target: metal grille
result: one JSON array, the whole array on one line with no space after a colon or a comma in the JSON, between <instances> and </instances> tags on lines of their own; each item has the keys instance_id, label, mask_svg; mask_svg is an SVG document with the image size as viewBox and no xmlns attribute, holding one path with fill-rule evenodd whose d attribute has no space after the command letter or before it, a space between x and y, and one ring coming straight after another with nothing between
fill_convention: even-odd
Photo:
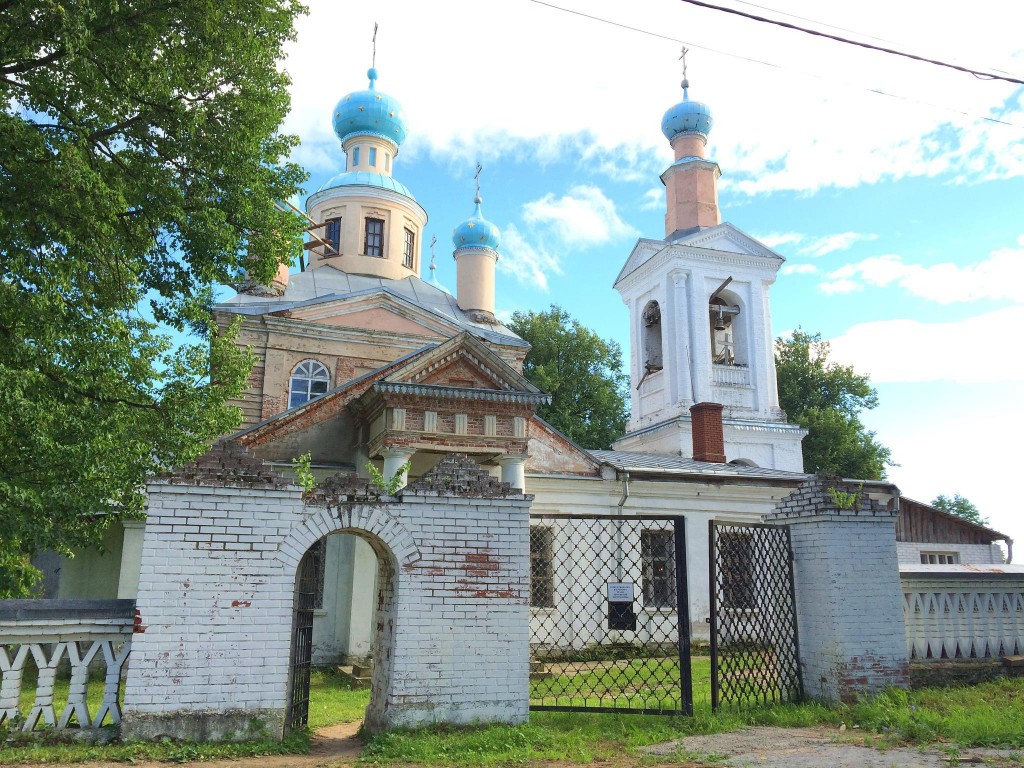
<instances>
[{"instance_id":1,"label":"metal grille","mask_svg":"<svg viewBox=\"0 0 1024 768\"><path fill-rule=\"evenodd\" d=\"M318 561L322 560L322 549L315 545L303 556L298 569L293 621L289 702L285 726L286 732L306 727L308 721L310 675L312 663L312 643L314 607L317 595Z\"/></svg>"},{"instance_id":2,"label":"metal grille","mask_svg":"<svg viewBox=\"0 0 1024 768\"><path fill-rule=\"evenodd\" d=\"M531 709L692 715L689 621L685 557L684 518L659 516L550 515L531 515Z\"/></svg>"},{"instance_id":3,"label":"metal grille","mask_svg":"<svg viewBox=\"0 0 1024 768\"><path fill-rule=\"evenodd\" d=\"M796 701L803 697L803 685L800 671L789 530L786 526L725 524L712 521L709 529L710 549L712 705L715 710L727 705L742 707Z\"/></svg>"}]
</instances>

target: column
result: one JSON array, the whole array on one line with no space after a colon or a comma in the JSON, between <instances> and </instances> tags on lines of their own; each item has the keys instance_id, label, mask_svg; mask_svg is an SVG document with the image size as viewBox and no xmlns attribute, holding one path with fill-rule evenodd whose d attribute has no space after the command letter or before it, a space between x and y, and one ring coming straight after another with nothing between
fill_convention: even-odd
<instances>
[{"instance_id":1,"label":"column","mask_svg":"<svg viewBox=\"0 0 1024 768\"><path fill-rule=\"evenodd\" d=\"M124 520L120 523L124 527L121 562L117 594L118 599L133 599L137 598L142 556L143 539L145 530L145 520Z\"/></svg>"},{"instance_id":2,"label":"column","mask_svg":"<svg viewBox=\"0 0 1024 768\"><path fill-rule=\"evenodd\" d=\"M384 466L383 473L385 482L390 482L395 475L412 457L415 453L415 449L403 448L382 448L380 452L384 460ZM407 470L402 473L399 488L404 487L408 482L408 472Z\"/></svg>"},{"instance_id":3,"label":"column","mask_svg":"<svg viewBox=\"0 0 1024 768\"><path fill-rule=\"evenodd\" d=\"M673 302L672 323L675 327L672 355L677 362L673 370L673 380L677 382L674 403L687 407L694 402L691 369L691 356L687 292L687 273L677 271L670 274L672 287L670 293Z\"/></svg>"},{"instance_id":4,"label":"column","mask_svg":"<svg viewBox=\"0 0 1024 768\"><path fill-rule=\"evenodd\" d=\"M502 482L507 482L513 488L518 489L524 493L526 492L525 481L525 463L528 457L527 455L514 455L506 454L497 458L497 462L501 468L501 478Z\"/></svg>"}]
</instances>

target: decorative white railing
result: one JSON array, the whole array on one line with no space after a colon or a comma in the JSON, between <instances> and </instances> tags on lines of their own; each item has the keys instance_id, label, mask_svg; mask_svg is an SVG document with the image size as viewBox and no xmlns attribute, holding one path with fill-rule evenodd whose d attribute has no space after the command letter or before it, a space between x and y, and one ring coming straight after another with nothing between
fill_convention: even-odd
<instances>
[{"instance_id":1,"label":"decorative white railing","mask_svg":"<svg viewBox=\"0 0 1024 768\"><path fill-rule=\"evenodd\" d=\"M901 572L908 655L913 660L948 659L997 659L1003 656L1024 654L1024 573L934 572Z\"/></svg>"},{"instance_id":2,"label":"decorative white railing","mask_svg":"<svg viewBox=\"0 0 1024 768\"><path fill-rule=\"evenodd\" d=\"M31 731L41 722L49 726L62 729L72 726L72 718L80 729L99 728L107 720L117 725L121 720L119 694L120 682L130 650L133 628L134 600L6 600L0 602L0 723L19 724L24 731ZM105 672L102 700L94 713L90 711L87 695L90 668L97 668L101 661ZM31 664L37 672L33 702L25 709L21 704L26 667ZM70 668L66 703L55 696L58 671ZM59 715L56 707L63 704Z\"/></svg>"},{"instance_id":3,"label":"decorative white railing","mask_svg":"<svg viewBox=\"0 0 1024 768\"><path fill-rule=\"evenodd\" d=\"M742 366L715 364L712 367L712 378L714 384L737 385L750 385L750 368Z\"/></svg>"}]
</instances>

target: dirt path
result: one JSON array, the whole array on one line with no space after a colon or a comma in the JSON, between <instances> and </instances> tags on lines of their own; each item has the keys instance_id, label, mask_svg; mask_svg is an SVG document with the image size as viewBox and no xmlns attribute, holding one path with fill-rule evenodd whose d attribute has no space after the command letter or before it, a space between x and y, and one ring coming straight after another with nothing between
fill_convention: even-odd
<instances>
[{"instance_id":1,"label":"dirt path","mask_svg":"<svg viewBox=\"0 0 1024 768\"><path fill-rule=\"evenodd\" d=\"M857 736L855 731L838 732L835 728L790 729L769 727L759 727L727 733L693 737L648 748L646 752L664 757L680 754L680 765L711 765L741 768L752 766L759 768L948 768L952 765L1022 766L1020 751L987 749L965 749L955 756L934 746L927 748L904 748L882 749L864 744L873 742L872 737ZM690 762L697 756L708 756L713 759Z\"/></svg>"},{"instance_id":2,"label":"dirt path","mask_svg":"<svg viewBox=\"0 0 1024 768\"><path fill-rule=\"evenodd\" d=\"M354 764L361 752L362 744L356 735L362 721L337 725L318 730L312 740L311 751L309 755L272 755L233 759L202 761L186 764L204 768L328 768ZM129 764L122 762L88 762L85 768L124 768ZM131 763L134 768L168 768L168 762L144 761ZM81 764L75 765L51 765L51 768L81 768Z\"/></svg>"},{"instance_id":3,"label":"dirt path","mask_svg":"<svg viewBox=\"0 0 1024 768\"><path fill-rule=\"evenodd\" d=\"M759 727L728 733L691 737L650 747L642 751L658 757L661 765L676 768L703 768L711 765L732 768L944 768L960 765L982 765L1003 768L1024 766L1020 750L967 749L954 756L935 747L881 749L866 745L872 738L849 731L842 733L832 728L794 729ZM313 740L311 753L307 755L279 755L188 763L196 768L330 768L354 765L363 746L356 735L360 722L337 725L319 730ZM599 761L600 768L631 768L651 762L642 755L624 754L614 759ZM580 763L539 761L531 768L580 768ZM125 768L125 763L89 762L86 768ZM168 763L143 762L132 764L137 768L167 768ZM72 766L54 766L50 768L76 768Z\"/></svg>"}]
</instances>

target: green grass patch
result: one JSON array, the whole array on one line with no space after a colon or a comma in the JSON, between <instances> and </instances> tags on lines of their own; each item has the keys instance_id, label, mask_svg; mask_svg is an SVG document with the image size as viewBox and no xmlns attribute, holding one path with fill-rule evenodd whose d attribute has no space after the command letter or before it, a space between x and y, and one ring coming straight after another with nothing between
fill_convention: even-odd
<instances>
[{"instance_id":1,"label":"green grass patch","mask_svg":"<svg viewBox=\"0 0 1024 768\"><path fill-rule=\"evenodd\" d=\"M369 701L370 689L351 689L346 678L333 668L314 669L311 675L310 688L309 727L314 731L327 726L361 720Z\"/></svg>"},{"instance_id":2,"label":"green grass patch","mask_svg":"<svg viewBox=\"0 0 1024 768\"><path fill-rule=\"evenodd\" d=\"M101 745L93 745L77 742L61 742L53 731L41 735L31 736L29 740L21 740L15 735L14 742L0 748L0 765L20 764L85 763L92 761L121 762L129 763L144 760L180 763L203 760L304 753L309 751L309 735L305 732L292 734L283 741L267 740L237 743L211 744L173 741L112 743ZM0 740L9 735L0 731Z\"/></svg>"},{"instance_id":3,"label":"green grass patch","mask_svg":"<svg viewBox=\"0 0 1024 768\"><path fill-rule=\"evenodd\" d=\"M1005 678L978 685L927 689L910 692L891 690L871 699L843 708L846 721L903 742L917 744L939 741L948 741L967 747L980 746L1010 748L1024 748L1024 678Z\"/></svg>"}]
</instances>

